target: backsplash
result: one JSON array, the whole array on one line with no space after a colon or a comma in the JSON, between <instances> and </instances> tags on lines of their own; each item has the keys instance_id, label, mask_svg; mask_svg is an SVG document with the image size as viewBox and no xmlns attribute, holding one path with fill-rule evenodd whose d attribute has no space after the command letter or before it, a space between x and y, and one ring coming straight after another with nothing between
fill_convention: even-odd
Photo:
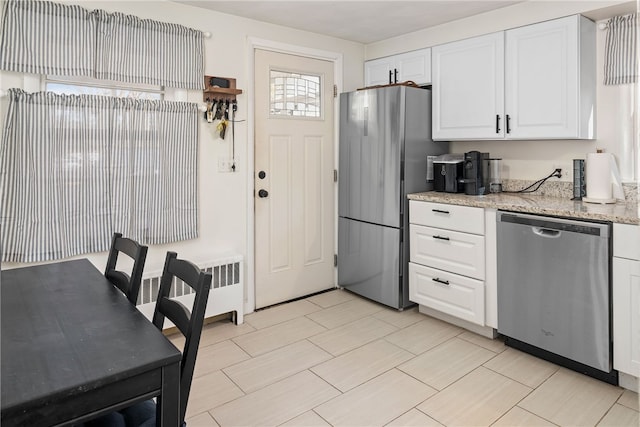
<instances>
[{"instance_id":1,"label":"backsplash","mask_svg":"<svg viewBox=\"0 0 640 427\"><path fill-rule=\"evenodd\" d=\"M539 190L532 194L536 195L571 199L573 196L573 187L572 182L562 181L548 181L541 185ZM533 184L536 181L509 179L505 179L503 182L503 191L517 191L525 188ZM623 183L623 188L625 195L625 203L630 204L638 204L638 184L634 183Z\"/></svg>"}]
</instances>

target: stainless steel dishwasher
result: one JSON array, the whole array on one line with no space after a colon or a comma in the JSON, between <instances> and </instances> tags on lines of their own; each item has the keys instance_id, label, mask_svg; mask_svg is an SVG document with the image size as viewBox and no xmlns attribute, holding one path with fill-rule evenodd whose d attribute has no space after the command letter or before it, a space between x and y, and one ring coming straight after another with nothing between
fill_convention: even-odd
<instances>
[{"instance_id":1,"label":"stainless steel dishwasher","mask_svg":"<svg viewBox=\"0 0 640 427\"><path fill-rule=\"evenodd\" d=\"M498 332L504 335L507 344L559 364L616 385L618 381L617 371L612 370L610 253L611 224L590 222L507 212L497 212L498 292Z\"/></svg>"}]
</instances>

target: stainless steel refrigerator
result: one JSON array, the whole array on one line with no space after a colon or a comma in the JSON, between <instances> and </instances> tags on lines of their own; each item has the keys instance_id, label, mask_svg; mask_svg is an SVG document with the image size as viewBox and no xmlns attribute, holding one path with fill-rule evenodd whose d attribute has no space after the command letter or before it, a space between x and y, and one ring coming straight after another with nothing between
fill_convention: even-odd
<instances>
[{"instance_id":1,"label":"stainless steel refrigerator","mask_svg":"<svg viewBox=\"0 0 640 427\"><path fill-rule=\"evenodd\" d=\"M401 309L411 304L408 298L408 269L409 253L408 206L407 194L430 190L432 185L427 183L427 156L448 153L448 143L431 141L431 90L400 86L392 86L340 94L338 267L338 285L389 307Z\"/></svg>"}]
</instances>

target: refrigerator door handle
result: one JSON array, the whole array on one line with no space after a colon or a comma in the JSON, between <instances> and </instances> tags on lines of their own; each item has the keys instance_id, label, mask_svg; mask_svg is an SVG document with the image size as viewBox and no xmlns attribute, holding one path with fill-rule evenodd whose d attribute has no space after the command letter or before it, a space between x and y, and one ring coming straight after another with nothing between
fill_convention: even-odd
<instances>
[{"instance_id":1,"label":"refrigerator door handle","mask_svg":"<svg viewBox=\"0 0 640 427\"><path fill-rule=\"evenodd\" d=\"M368 107L364 107L363 110L363 136L368 136L369 109Z\"/></svg>"}]
</instances>

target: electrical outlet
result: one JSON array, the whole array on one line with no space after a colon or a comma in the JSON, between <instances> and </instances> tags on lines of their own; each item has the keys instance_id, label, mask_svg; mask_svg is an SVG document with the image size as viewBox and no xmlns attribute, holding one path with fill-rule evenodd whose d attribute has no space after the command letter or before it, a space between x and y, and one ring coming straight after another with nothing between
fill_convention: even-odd
<instances>
[{"instance_id":1,"label":"electrical outlet","mask_svg":"<svg viewBox=\"0 0 640 427\"><path fill-rule=\"evenodd\" d=\"M557 163L553 165L552 173L552 177L559 179L560 179L565 175L562 171L567 170L565 165L558 163Z\"/></svg>"},{"instance_id":2,"label":"electrical outlet","mask_svg":"<svg viewBox=\"0 0 640 427\"><path fill-rule=\"evenodd\" d=\"M232 169L233 161L225 157L220 157L218 160L218 172L230 172L234 171Z\"/></svg>"}]
</instances>

